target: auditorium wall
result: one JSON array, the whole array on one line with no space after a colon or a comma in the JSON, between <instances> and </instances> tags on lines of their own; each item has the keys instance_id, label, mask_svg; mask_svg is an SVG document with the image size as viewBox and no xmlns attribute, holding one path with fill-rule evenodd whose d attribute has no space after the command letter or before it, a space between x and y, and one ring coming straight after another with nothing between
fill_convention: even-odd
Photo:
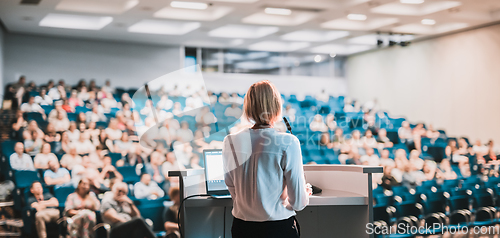
<instances>
[{"instance_id":1,"label":"auditorium wall","mask_svg":"<svg viewBox=\"0 0 500 238\"><path fill-rule=\"evenodd\" d=\"M365 101L377 98L381 108L386 110L394 115L404 115L412 122L425 122L429 124L433 124L435 128L444 128L452 136L469 136L471 140L480 139L484 142L491 138L496 141L496 145L500 145L500 43L500 25L487 27L445 36L412 44L407 48L396 47L370 52L349 57L347 63L347 76L349 95L353 98Z\"/></svg>"},{"instance_id":2,"label":"auditorium wall","mask_svg":"<svg viewBox=\"0 0 500 238\"><path fill-rule=\"evenodd\" d=\"M28 82L45 83L50 79L56 80L63 79L68 83L74 84L83 78L88 80L94 78L98 81L98 85L101 85L103 80L108 79L112 80L112 85L127 88L138 88L144 83L167 73L178 70L182 67L181 62L180 46L145 45L132 43L125 43L30 35L14 33L6 33L5 38L5 58L4 77L6 83L16 82L20 75L26 75ZM207 89L217 92L225 91L232 92L245 92L252 83L260 80L267 79L275 83L282 93L311 94L317 93L324 89L333 95L344 95L348 92L345 78L294 76L266 75L206 73L204 77ZM308 82L309 87L303 87L304 80Z\"/></svg>"},{"instance_id":3,"label":"auditorium wall","mask_svg":"<svg viewBox=\"0 0 500 238\"><path fill-rule=\"evenodd\" d=\"M143 83L162 75L180 69L180 48L176 46L162 46L87 40L28 35L12 33L7 33L5 37L5 69L4 73L5 83L15 82L20 75L25 75L28 82L45 83L50 79L58 80L63 78L68 83L74 84L81 79L97 79L99 86L103 80L108 79L112 80L112 85L124 87L138 87Z\"/></svg>"}]
</instances>

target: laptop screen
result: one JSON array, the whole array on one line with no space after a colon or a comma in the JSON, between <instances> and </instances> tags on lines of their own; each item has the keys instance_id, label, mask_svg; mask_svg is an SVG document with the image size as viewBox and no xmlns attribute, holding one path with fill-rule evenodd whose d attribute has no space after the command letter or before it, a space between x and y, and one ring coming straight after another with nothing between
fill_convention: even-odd
<instances>
[{"instance_id":1,"label":"laptop screen","mask_svg":"<svg viewBox=\"0 0 500 238\"><path fill-rule=\"evenodd\" d=\"M223 163L222 150L218 149L218 150L203 150L205 162L205 175L207 187L207 193L214 191L227 191L228 189L225 183L224 178L224 167Z\"/></svg>"}]
</instances>

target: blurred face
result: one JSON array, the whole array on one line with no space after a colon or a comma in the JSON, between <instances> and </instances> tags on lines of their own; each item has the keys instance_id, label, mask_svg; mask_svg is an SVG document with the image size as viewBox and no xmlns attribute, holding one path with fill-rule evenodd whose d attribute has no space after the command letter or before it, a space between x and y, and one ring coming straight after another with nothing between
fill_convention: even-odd
<instances>
[{"instance_id":1,"label":"blurred face","mask_svg":"<svg viewBox=\"0 0 500 238\"><path fill-rule=\"evenodd\" d=\"M402 127L407 128L410 126L409 122L405 121L403 122L402 123Z\"/></svg>"},{"instance_id":2,"label":"blurred face","mask_svg":"<svg viewBox=\"0 0 500 238\"><path fill-rule=\"evenodd\" d=\"M84 194L88 194L90 191L90 183L89 179L85 178L83 178L80 182L77 188L80 192L80 193Z\"/></svg>"},{"instance_id":3,"label":"blurred face","mask_svg":"<svg viewBox=\"0 0 500 238\"><path fill-rule=\"evenodd\" d=\"M34 97L30 97L29 100L29 104L33 104L35 101Z\"/></svg>"},{"instance_id":4,"label":"blurred face","mask_svg":"<svg viewBox=\"0 0 500 238\"><path fill-rule=\"evenodd\" d=\"M381 129L380 131L379 129L378 135L381 137L386 137L387 133L385 129Z\"/></svg>"},{"instance_id":5,"label":"blurred face","mask_svg":"<svg viewBox=\"0 0 500 238\"><path fill-rule=\"evenodd\" d=\"M46 143L42 146L42 152L43 154L47 154L51 152L51 148L50 144Z\"/></svg>"},{"instance_id":6,"label":"blurred face","mask_svg":"<svg viewBox=\"0 0 500 238\"><path fill-rule=\"evenodd\" d=\"M53 160L50 160L48 164L49 169L55 172L56 171L58 170L60 166L59 167L59 163Z\"/></svg>"},{"instance_id":7,"label":"blurred face","mask_svg":"<svg viewBox=\"0 0 500 238\"><path fill-rule=\"evenodd\" d=\"M172 163L174 163L176 159L175 156L176 155L172 152L168 152L170 153L167 153L166 158L166 160Z\"/></svg>"},{"instance_id":8,"label":"blurred face","mask_svg":"<svg viewBox=\"0 0 500 238\"><path fill-rule=\"evenodd\" d=\"M369 157L370 156L374 154L374 152L373 148L370 148L366 149L366 153Z\"/></svg>"},{"instance_id":9,"label":"blurred face","mask_svg":"<svg viewBox=\"0 0 500 238\"><path fill-rule=\"evenodd\" d=\"M103 161L104 165L111 165L111 158L109 156L105 156L107 157L104 157Z\"/></svg>"},{"instance_id":10,"label":"blurred face","mask_svg":"<svg viewBox=\"0 0 500 238\"><path fill-rule=\"evenodd\" d=\"M34 183L30 189L30 192L34 195L39 195L43 193L43 188L41 183L37 182L35 183Z\"/></svg>"},{"instance_id":11,"label":"blurred face","mask_svg":"<svg viewBox=\"0 0 500 238\"><path fill-rule=\"evenodd\" d=\"M353 131L352 136L353 138L358 139L360 138L360 132L358 131Z\"/></svg>"},{"instance_id":12,"label":"blurred face","mask_svg":"<svg viewBox=\"0 0 500 238\"><path fill-rule=\"evenodd\" d=\"M115 199L118 198L125 196L127 196L128 190L128 188L126 184L122 182L119 182L113 186L114 194L115 195Z\"/></svg>"},{"instance_id":13,"label":"blurred face","mask_svg":"<svg viewBox=\"0 0 500 238\"><path fill-rule=\"evenodd\" d=\"M149 184L151 180L151 176L148 174L144 174L141 178L141 182L145 184L145 185L149 185Z\"/></svg>"},{"instance_id":14,"label":"blurred face","mask_svg":"<svg viewBox=\"0 0 500 238\"><path fill-rule=\"evenodd\" d=\"M15 148L15 152L18 154L22 154L24 151L24 147L23 143L19 142L17 144L16 142Z\"/></svg>"},{"instance_id":15,"label":"blurred face","mask_svg":"<svg viewBox=\"0 0 500 238\"><path fill-rule=\"evenodd\" d=\"M381 153L382 158L389 158L389 154L390 154L388 150L383 150Z\"/></svg>"},{"instance_id":16,"label":"blurred face","mask_svg":"<svg viewBox=\"0 0 500 238\"><path fill-rule=\"evenodd\" d=\"M365 136L370 138L370 137L374 136L373 135L371 130L367 130L365 134Z\"/></svg>"},{"instance_id":17,"label":"blurred face","mask_svg":"<svg viewBox=\"0 0 500 238\"><path fill-rule=\"evenodd\" d=\"M335 132L336 135L341 136L343 133L342 129L337 129Z\"/></svg>"}]
</instances>

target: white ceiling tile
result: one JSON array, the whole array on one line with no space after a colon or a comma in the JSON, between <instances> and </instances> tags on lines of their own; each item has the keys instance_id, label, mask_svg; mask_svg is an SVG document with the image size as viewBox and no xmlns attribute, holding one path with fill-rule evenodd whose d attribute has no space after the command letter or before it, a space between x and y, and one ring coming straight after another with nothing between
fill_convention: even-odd
<instances>
[{"instance_id":1,"label":"white ceiling tile","mask_svg":"<svg viewBox=\"0 0 500 238\"><path fill-rule=\"evenodd\" d=\"M310 42L291 42L271 41L263 41L250 45L249 48L251 50L261 51L282 52L286 52L293 51L305 48L310 46Z\"/></svg>"},{"instance_id":2,"label":"white ceiling tile","mask_svg":"<svg viewBox=\"0 0 500 238\"><path fill-rule=\"evenodd\" d=\"M311 52L316 53L329 54L333 53L339 55L348 55L365 51L375 48L374 46L364 45L357 45L337 44L325 44L327 45L323 45L315 47L311 49Z\"/></svg>"},{"instance_id":3,"label":"white ceiling tile","mask_svg":"<svg viewBox=\"0 0 500 238\"><path fill-rule=\"evenodd\" d=\"M398 18L384 18L380 17L376 18L371 18L371 17L364 21L351 20L344 18L337 19L322 23L320 27L331 29L349 30L362 31L368 31L394 24L399 22Z\"/></svg>"},{"instance_id":4,"label":"white ceiling tile","mask_svg":"<svg viewBox=\"0 0 500 238\"><path fill-rule=\"evenodd\" d=\"M183 35L192 31L200 27L200 22L185 22L175 21L155 20L145 19L129 27L128 30L129 32L138 33L154 34L167 35Z\"/></svg>"},{"instance_id":5,"label":"white ceiling tile","mask_svg":"<svg viewBox=\"0 0 500 238\"><path fill-rule=\"evenodd\" d=\"M56 10L65 11L69 11L89 13L104 14L121 14L131 9L136 6L139 2L139 0L105 0L107 1L99 0L63 0L57 4L55 8Z\"/></svg>"},{"instance_id":6,"label":"white ceiling tile","mask_svg":"<svg viewBox=\"0 0 500 238\"><path fill-rule=\"evenodd\" d=\"M396 2L390 3L375 7L370 10L372 13L396 15L421 16L431 14L453 8L462 5L462 3L458 1L428 1L421 4L407 4Z\"/></svg>"},{"instance_id":7,"label":"white ceiling tile","mask_svg":"<svg viewBox=\"0 0 500 238\"><path fill-rule=\"evenodd\" d=\"M282 36L281 37L282 40L293 41L299 41L320 42L329 41L345 37L349 35L349 31L330 31L308 30L298 30L300 31L296 31L288 33Z\"/></svg>"},{"instance_id":8,"label":"white ceiling tile","mask_svg":"<svg viewBox=\"0 0 500 238\"><path fill-rule=\"evenodd\" d=\"M255 26L249 25L233 24L231 25L227 25L220 27L208 32L208 36L214 37L233 38L258 38L266 36L275 33L280 29L278 27L270 26Z\"/></svg>"},{"instance_id":9,"label":"white ceiling tile","mask_svg":"<svg viewBox=\"0 0 500 238\"><path fill-rule=\"evenodd\" d=\"M211 6L204 10L186 9L182 9L170 7L166 7L154 13L154 17L158 18L173 19L181 20L204 21L213 21L218 19L230 13L233 9L232 7L222 6Z\"/></svg>"},{"instance_id":10,"label":"white ceiling tile","mask_svg":"<svg viewBox=\"0 0 500 238\"><path fill-rule=\"evenodd\" d=\"M286 16L282 15L275 15L267 14L263 11L261 12L255 13L242 19L242 23L254 24L267 25L290 26L294 26L302 24L312 19L318 15L312 12L300 11L292 11L291 15Z\"/></svg>"},{"instance_id":11,"label":"white ceiling tile","mask_svg":"<svg viewBox=\"0 0 500 238\"><path fill-rule=\"evenodd\" d=\"M39 22L39 26L45 27L62 28L70 29L93 30L99 30L101 29L113 21L113 17L107 16L103 17L99 16L73 15L71 14L61 14L51 13L46 16Z\"/></svg>"}]
</instances>

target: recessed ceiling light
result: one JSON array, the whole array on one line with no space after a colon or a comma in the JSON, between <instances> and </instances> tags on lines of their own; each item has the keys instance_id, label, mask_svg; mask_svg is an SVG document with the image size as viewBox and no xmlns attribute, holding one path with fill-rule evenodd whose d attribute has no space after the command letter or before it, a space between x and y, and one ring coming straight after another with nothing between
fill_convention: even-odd
<instances>
[{"instance_id":1,"label":"recessed ceiling light","mask_svg":"<svg viewBox=\"0 0 500 238\"><path fill-rule=\"evenodd\" d=\"M128 28L128 32L139 33L153 34L168 35L183 35L196 29L200 27L201 24L198 22L185 22L173 21L153 20L145 19L136 23Z\"/></svg>"},{"instance_id":2,"label":"recessed ceiling light","mask_svg":"<svg viewBox=\"0 0 500 238\"><path fill-rule=\"evenodd\" d=\"M242 39L235 39L231 41L230 44L234 46L240 45L244 43L244 40Z\"/></svg>"},{"instance_id":3,"label":"recessed ceiling light","mask_svg":"<svg viewBox=\"0 0 500 238\"><path fill-rule=\"evenodd\" d=\"M435 25L436 23L436 21L432 19L424 19L420 22L424 25Z\"/></svg>"},{"instance_id":4,"label":"recessed ceiling light","mask_svg":"<svg viewBox=\"0 0 500 238\"><path fill-rule=\"evenodd\" d=\"M209 4L197 2L192 2L176 1L172 1L170 4L171 7L178 8L191 9L202 10L207 9L208 5Z\"/></svg>"},{"instance_id":5,"label":"recessed ceiling light","mask_svg":"<svg viewBox=\"0 0 500 238\"><path fill-rule=\"evenodd\" d=\"M350 20L352 20L363 21L367 19L367 16L363 14L348 14L347 18Z\"/></svg>"},{"instance_id":6,"label":"recessed ceiling light","mask_svg":"<svg viewBox=\"0 0 500 238\"><path fill-rule=\"evenodd\" d=\"M317 63L321 62L322 58L321 55L317 55L314 57L314 61Z\"/></svg>"},{"instance_id":7,"label":"recessed ceiling light","mask_svg":"<svg viewBox=\"0 0 500 238\"><path fill-rule=\"evenodd\" d=\"M264 12L267 14L280 15L291 15L292 11L290 9L282 8L273 8L267 7L269 8L265 8Z\"/></svg>"},{"instance_id":8,"label":"recessed ceiling light","mask_svg":"<svg viewBox=\"0 0 500 238\"><path fill-rule=\"evenodd\" d=\"M113 17L105 16L107 17L91 16L80 15L64 14L59 14L51 13L46 16L39 22L39 26L46 27L63 28L70 29L93 30L99 30L101 29L113 21Z\"/></svg>"},{"instance_id":9,"label":"recessed ceiling light","mask_svg":"<svg viewBox=\"0 0 500 238\"><path fill-rule=\"evenodd\" d=\"M424 0L400 0L401 3L406 4L420 4L424 3Z\"/></svg>"},{"instance_id":10,"label":"recessed ceiling light","mask_svg":"<svg viewBox=\"0 0 500 238\"><path fill-rule=\"evenodd\" d=\"M336 57L336 55L333 51L331 54L330 52L330 57L332 58Z\"/></svg>"},{"instance_id":11,"label":"recessed ceiling light","mask_svg":"<svg viewBox=\"0 0 500 238\"><path fill-rule=\"evenodd\" d=\"M280 29L278 27L270 26L260 26L246 25L234 24L230 24L215 29L208 32L208 35L212 37L234 38L241 39L251 39L263 37L275 33Z\"/></svg>"}]
</instances>

